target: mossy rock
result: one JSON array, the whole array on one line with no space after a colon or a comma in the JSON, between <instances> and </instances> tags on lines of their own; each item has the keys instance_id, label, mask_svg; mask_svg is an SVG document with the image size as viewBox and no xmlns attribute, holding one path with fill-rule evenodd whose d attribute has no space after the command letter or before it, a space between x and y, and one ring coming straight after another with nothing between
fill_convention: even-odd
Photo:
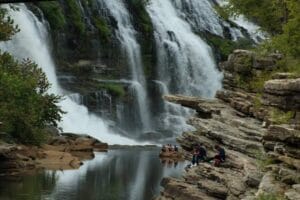
<instances>
[{"instance_id":1,"label":"mossy rock","mask_svg":"<svg viewBox=\"0 0 300 200\"><path fill-rule=\"evenodd\" d=\"M110 39L112 35L112 31L110 26L108 24L103 17L99 16L95 16L94 18L93 16L93 19L95 26L97 29L99 33L99 36L102 41L108 42Z\"/></svg>"},{"instance_id":2,"label":"mossy rock","mask_svg":"<svg viewBox=\"0 0 300 200\"><path fill-rule=\"evenodd\" d=\"M234 71L242 76L248 76L252 74L253 65L253 61L254 61L253 55L249 54L242 54L237 56L236 56L233 61L234 66Z\"/></svg>"}]
</instances>

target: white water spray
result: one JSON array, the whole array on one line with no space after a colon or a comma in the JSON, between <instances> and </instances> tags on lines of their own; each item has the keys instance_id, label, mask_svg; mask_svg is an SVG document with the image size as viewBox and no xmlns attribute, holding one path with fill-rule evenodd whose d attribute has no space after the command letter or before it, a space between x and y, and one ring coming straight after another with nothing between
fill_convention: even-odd
<instances>
[{"instance_id":1,"label":"white water spray","mask_svg":"<svg viewBox=\"0 0 300 200\"><path fill-rule=\"evenodd\" d=\"M164 82L172 93L180 93L190 95L213 97L217 90L221 88L221 82L222 76L220 72L216 69L216 65L210 48L198 35L194 34L190 25L180 17L183 14L176 10L171 0L151 0L147 8L147 10L152 20L154 27L159 61L158 72L160 81Z\"/></svg>"},{"instance_id":2,"label":"white water spray","mask_svg":"<svg viewBox=\"0 0 300 200\"><path fill-rule=\"evenodd\" d=\"M18 24L21 31L14 36L12 40L4 43L0 45L1 49L9 52L19 59L29 58L38 64L46 74L49 81L53 86L49 92L62 95L63 91L59 86L55 72L55 68L47 43L47 30L44 24L37 19L34 14L29 11L23 4L19 6L20 11L15 11L8 8L10 16L13 18L15 23ZM60 124L65 132L82 133L87 133L94 137L110 144L136 144L136 142L112 133L111 132L103 120L96 116L89 113L86 107L79 105L66 96L64 100L60 104L63 110L67 112L63 117L62 121Z\"/></svg>"}]
</instances>

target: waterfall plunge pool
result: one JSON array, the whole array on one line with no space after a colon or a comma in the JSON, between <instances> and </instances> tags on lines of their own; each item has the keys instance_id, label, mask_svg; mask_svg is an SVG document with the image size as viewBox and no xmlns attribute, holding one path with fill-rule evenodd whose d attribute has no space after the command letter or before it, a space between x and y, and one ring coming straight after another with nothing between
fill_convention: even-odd
<instances>
[{"instance_id":1,"label":"waterfall plunge pool","mask_svg":"<svg viewBox=\"0 0 300 200\"><path fill-rule=\"evenodd\" d=\"M106 153L96 153L94 160L85 161L83 166L77 170L51 171L41 171L34 174L23 176L19 179L10 181L0 179L0 199L3 200L149 200L158 195L161 189L160 184L163 177L181 177L187 162L180 162L176 163L172 162L163 163L158 156L160 149L118 149L110 150Z\"/></svg>"}]
</instances>

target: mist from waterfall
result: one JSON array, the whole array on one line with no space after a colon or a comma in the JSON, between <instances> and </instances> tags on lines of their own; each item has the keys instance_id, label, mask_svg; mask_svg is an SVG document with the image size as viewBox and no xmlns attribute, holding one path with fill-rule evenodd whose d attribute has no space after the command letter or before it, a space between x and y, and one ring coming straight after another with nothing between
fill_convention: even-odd
<instances>
[{"instance_id":1,"label":"mist from waterfall","mask_svg":"<svg viewBox=\"0 0 300 200\"><path fill-rule=\"evenodd\" d=\"M61 89L57 81L55 70L55 66L48 47L48 32L45 23L38 20L36 16L23 5L18 6L19 11L13 10L8 7L10 16L19 27L22 30L14 36L11 41L0 44L0 50L9 52L20 60L28 58L37 63L39 67L41 67L46 74L48 79L52 86L49 92L61 95L67 94L65 93L67 92ZM100 118L95 115L89 113L86 107L78 104L66 95L63 101L59 104L63 110L67 112L67 114L63 115L63 119L60 125L63 128L64 132L83 133L89 134L92 136L110 144L136 144L136 142L112 133L109 129L108 125Z\"/></svg>"},{"instance_id":2,"label":"mist from waterfall","mask_svg":"<svg viewBox=\"0 0 300 200\"><path fill-rule=\"evenodd\" d=\"M134 109L139 113L138 119L140 119L142 126L142 132L151 131L151 120L149 109L149 105L147 93L147 86L144 74L143 65L141 55L141 48L137 40L136 35L137 33L134 28L131 21L130 16L126 7L122 0L98 0L102 7L106 8L112 17L116 20L117 24L117 37L121 44L125 55L126 55L131 72L131 77L132 82L130 87L131 93L136 102L134 106L138 107Z\"/></svg>"},{"instance_id":3,"label":"mist from waterfall","mask_svg":"<svg viewBox=\"0 0 300 200\"><path fill-rule=\"evenodd\" d=\"M221 88L221 83L222 75L217 69L211 49L201 38L192 31L191 25L181 18L182 14L180 11L175 8L173 0L150 0L147 10L152 20L154 26L157 49L158 65L157 70L159 81L162 81L167 86L171 93L179 93L187 95L193 95L207 97L213 97L217 90Z\"/></svg>"}]
</instances>

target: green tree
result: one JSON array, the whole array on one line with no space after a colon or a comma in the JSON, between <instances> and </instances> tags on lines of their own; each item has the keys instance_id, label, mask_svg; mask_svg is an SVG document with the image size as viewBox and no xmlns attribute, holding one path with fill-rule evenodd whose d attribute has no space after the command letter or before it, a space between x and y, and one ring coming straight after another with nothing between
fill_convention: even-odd
<instances>
[{"instance_id":1,"label":"green tree","mask_svg":"<svg viewBox=\"0 0 300 200\"><path fill-rule=\"evenodd\" d=\"M3 8L0 8L0 41L6 41L11 39L11 36L18 32L19 30L17 24L16 27L13 23L15 22L7 15L7 10Z\"/></svg>"},{"instance_id":2,"label":"green tree","mask_svg":"<svg viewBox=\"0 0 300 200\"><path fill-rule=\"evenodd\" d=\"M45 74L37 65L29 60L25 60L20 63L7 53L0 53L0 121L2 121L4 125L3 129L19 142L25 143L38 144L42 142L45 137L44 128L48 125L57 126L57 121L59 121L63 112L57 104L61 98L56 95L47 93L50 86Z\"/></svg>"},{"instance_id":3,"label":"green tree","mask_svg":"<svg viewBox=\"0 0 300 200\"><path fill-rule=\"evenodd\" d=\"M300 58L300 4L299 0L229 0L229 4L226 8L230 15L243 14L250 19L260 25L262 29L268 32L271 36L270 40L267 41L266 46L268 50L278 50L286 55L291 56L295 58Z\"/></svg>"},{"instance_id":4,"label":"green tree","mask_svg":"<svg viewBox=\"0 0 300 200\"><path fill-rule=\"evenodd\" d=\"M57 126L57 122L61 119L63 112L57 104L60 101L61 97L56 95L47 93L50 86L45 74L37 65L29 60L24 60L21 62L16 61L10 54L0 52L0 120L3 124L2 130L9 134L16 140L21 143L34 144L38 145L42 142L46 135L44 131L47 125ZM19 31L18 27L14 25L13 20L7 16L7 10L0 7L0 41L5 41L10 40L13 35Z\"/></svg>"}]
</instances>

